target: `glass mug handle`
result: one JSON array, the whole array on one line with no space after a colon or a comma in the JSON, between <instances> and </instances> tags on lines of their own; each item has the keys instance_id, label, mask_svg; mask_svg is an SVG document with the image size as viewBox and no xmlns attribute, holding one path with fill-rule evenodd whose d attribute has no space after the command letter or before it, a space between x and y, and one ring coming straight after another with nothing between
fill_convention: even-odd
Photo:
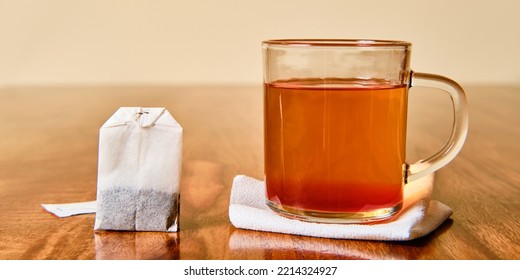
<instances>
[{"instance_id":1,"label":"glass mug handle","mask_svg":"<svg viewBox=\"0 0 520 280\"><path fill-rule=\"evenodd\" d=\"M467 101L466 96L461 86L453 80L439 75L424 73L419 73L411 72L410 79L410 87L416 86L437 88L449 93L452 102L454 113L453 123L451 135L449 139L442 149L435 154L428 158L411 165L407 169L407 177L404 182L409 182L414 181L441 168L451 161L460 151L466 138L468 129L468 122Z\"/></svg>"}]
</instances>

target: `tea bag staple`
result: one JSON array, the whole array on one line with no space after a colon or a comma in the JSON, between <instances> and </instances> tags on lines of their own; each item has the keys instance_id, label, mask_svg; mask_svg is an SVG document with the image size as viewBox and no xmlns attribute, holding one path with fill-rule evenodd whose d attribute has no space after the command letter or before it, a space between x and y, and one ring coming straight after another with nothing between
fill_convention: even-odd
<instances>
[{"instance_id":1,"label":"tea bag staple","mask_svg":"<svg viewBox=\"0 0 520 280\"><path fill-rule=\"evenodd\" d=\"M95 230L152 231L176 232L178 228L179 206L179 189L181 170L182 148L182 128L165 108L122 107L113 114L100 129L99 144L97 195Z\"/></svg>"}]
</instances>

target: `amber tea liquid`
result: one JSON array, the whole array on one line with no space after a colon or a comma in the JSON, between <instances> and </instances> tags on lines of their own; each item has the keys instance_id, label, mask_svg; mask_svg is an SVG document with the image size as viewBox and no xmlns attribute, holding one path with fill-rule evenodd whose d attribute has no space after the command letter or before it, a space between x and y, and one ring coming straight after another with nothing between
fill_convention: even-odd
<instances>
[{"instance_id":1,"label":"amber tea liquid","mask_svg":"<svg viewBox=\"0 0 520 280\"><path fill-rule=\"evenodd\" d=\"M394 85L384 81L372 80L308 79L283 81L265 84L264 94L265 176L267 189L266 193L269 206L277 211L287 215L293 214L319 218L340 218L364 220L373 216L383 217L390 216L400 210L403 196L402 192L405 168L407 105L407 87L403 85Z\"/></svg>"}]
</instances>

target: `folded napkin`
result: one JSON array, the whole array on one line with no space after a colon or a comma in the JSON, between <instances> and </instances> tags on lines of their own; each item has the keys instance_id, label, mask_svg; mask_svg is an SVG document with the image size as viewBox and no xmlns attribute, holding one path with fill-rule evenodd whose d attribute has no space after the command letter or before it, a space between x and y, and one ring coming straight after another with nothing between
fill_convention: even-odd
<instances>
[{"instance_id":1,"label":"folded napkin","mask_svg":"<svg viewBox=\"0 0 520 280\"><path fill-rule=\"evenodd\" d=\"M406 185L404 191L404 201L403 209L397 217L388 222L373 224L329 224L308 222L284 217L277 214L268 207L265 202L265 182L242 175L235 176L232 186L229 213L231 223L237 228L280 233L319 237L339 239L349 239L395 241L412 240L426 235L434 230L452 215L452 210L440 202L430 199L435 175L431 174Z\"/></svg>"}]
</instances>

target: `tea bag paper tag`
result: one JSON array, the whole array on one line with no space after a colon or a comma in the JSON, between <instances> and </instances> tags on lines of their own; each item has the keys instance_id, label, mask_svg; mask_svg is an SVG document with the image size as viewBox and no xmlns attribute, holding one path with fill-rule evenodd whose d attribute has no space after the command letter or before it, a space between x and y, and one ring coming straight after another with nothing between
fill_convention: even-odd
<instances>
[{"instance_id":1,"label":"tea bag paper tag","mask_svg":"<svg viewBox=\"0 0 520 280\"><path fill-rule=\"evenodd\" d=\"M59 204L41 204L42 207L49 212L59 217L67 217L75 215L87 214L91 214L96 212L96 201L88 201L86 202L71 203Z\"/></svg>"}]
</instances>

